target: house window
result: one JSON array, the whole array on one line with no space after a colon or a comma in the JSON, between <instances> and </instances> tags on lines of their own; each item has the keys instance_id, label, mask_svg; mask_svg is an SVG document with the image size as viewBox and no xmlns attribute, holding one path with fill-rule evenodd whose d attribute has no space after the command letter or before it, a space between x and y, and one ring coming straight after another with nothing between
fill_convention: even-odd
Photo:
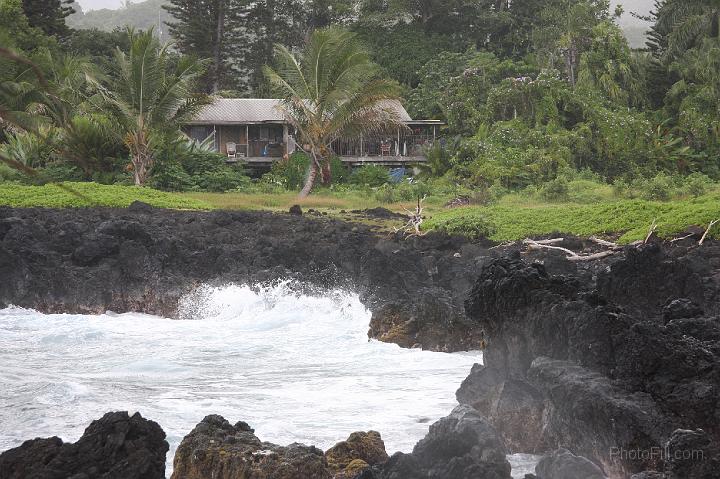
<instances>
[{"instance_id":1,"label":"house window","mask_svg":"<svg viewBox=\"0 0 720 479\"><path fill-rule=\"evenodd\" d=\"M190 137L194 140L201 142L208 138L212 132L210 128L206 126L192 126L190 129Z\"/></svg>"}]
</instances>

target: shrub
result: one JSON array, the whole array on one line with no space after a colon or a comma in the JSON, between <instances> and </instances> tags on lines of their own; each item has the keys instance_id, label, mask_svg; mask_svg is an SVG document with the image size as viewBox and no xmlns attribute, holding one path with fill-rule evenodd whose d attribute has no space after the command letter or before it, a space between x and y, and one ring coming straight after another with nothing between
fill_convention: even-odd
<instances>
[{"instance_id":1,"label":"shrub","mask_svg":"<svg viewBox=\"0 0 720 479\"><path fill-rule=\"evenodd\" d=\"M569 188L567 180L565 178L559 177L545 184L541 189L541 195L546 199L552 201L566 201L569 197Z\"/></svg>"},{"instance_id":2,"label":"shrub","mask_svg":"<svg viewBox=\"0 0 720 479\"><path fill-rule=\"evenodd\" d=\"M404 181L399 183L386 183L376 189L375 196L376 199L384 203L389 203L415 201L419 198L432 194L432 187L428 184L423 182L411 183Z\"/></svg>"},{"instance_id":3,"label":"shrub","mask_svg":"<svg viewBox=\"0 0 720 479\"><path fill-rule=\"evenodd\" d=\"M377 187L389 182L389 172L385 167L377 165L365 165L353 171L350 177L350 183L358 185L364 185L373 187Z\"/></svg>"},{"instance_id":4,"label":"shrub","mask_svg":"<svg viewBox=\"0 0 720 479\"><path fill-rule=\"evenodd\" d=\"M225 157L211 150L205 145L185 140L171 140L162 145L157 151L151 178L151 185L156 188L171 191L186 191L190 190L220 192L238 188L249 184L250 180L239 167L225 164Z\"/></svg>"},{"instance_id":5,"label":"shrub","mask_svg":"<svg viewBox=\"0 0 720 479\"><path fill-rule=\"evenodd\" d=\"M709 185L712 184L712 180L708 176L698 173L694 173L685 178L684 185L686 192L690 195L694 197L700 197L706 193Z\"/></svg>"},{"instance_id":6,"label":"shrub","mask_svg":"<svg viewBox=\"0 0 720 479\"><path fill-rule=\"evenodd\" d=\"M213 171L209 171L201 175L194 178L195 183L200 190L212 192L222 192L240 188L243 186L248 186L251 182L250 178L245 175L242 171L231 167L226 167Z\"/></svg>"},{"instance_id":7,"label":"shrub","mask_svg":"<svg viewBox=\"0 0 720 479\"><path fill-rule=\"evenodd\" d=\"M330 159L330 166L332 181L333 184L342 184L348 182L351 174L350 168L345 165L340 157L335 156Z\"/></svg>"},{"instance_id":8,"label":"shrub","mask_svg":"<svg viewBox=\"0 0 720 479\"><path fill-rule=\"evenodd\" d=\"M659 174L653 178L640 182L641 197L646 200L653 201L667 201L671 198L674 187L672 178L663 174Z\"/></svg>"},{"instance_id":9,"label":"shrub","mask_svg":"<svg viewBox=\"0 0 720 479\"><path fill-rule=\"evenodd\" d=\"M309 157L303 152L295 151L289 158L278 161L272 165L270 173L264 178L266 182L280 184L289 190L299 190L304 184L307 174L310 161Z\"/></svg>"},{"instance_id":10,"label":"shrub","mask_svg":"<svg viewBox=\"0 0 720 479\"><path fill-rule=\"evenodd\" d=\"M457 235L466 236L473 239L480 238L487 238L495 234L496 227L492 220L478 208L457 208L435 216L431 218L423 225L424 229L433 229L445 232L451 235Z\"/></svg>"},{"instance_id":11,"label":"shrub","mask_svg":"<svg viewBox=\"0 0 720 479\"><path fill-rule=\"evenodd\" d=\"M1 146L3 154L12 159L26 166L33 168L43 167L57 160L58 156L57 150L59 139L59 132L55 129L43 129L43 135L42 137L30 132L21 132L10 134L7 138L7 143Z\"/></svg>"}]
</instances>

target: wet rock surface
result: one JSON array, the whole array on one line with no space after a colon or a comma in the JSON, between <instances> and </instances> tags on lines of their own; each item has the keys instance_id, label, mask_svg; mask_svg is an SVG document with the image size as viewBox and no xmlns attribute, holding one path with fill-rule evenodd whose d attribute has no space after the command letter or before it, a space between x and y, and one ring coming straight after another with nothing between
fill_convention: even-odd
<instances>
[{"instance_id":1,"label":"wet rock surface","mask_svg":"<svg viewBox=\"0 0 720 479\"><path fill-rule=\"evenodd\" d=\"M92 422L78 441L74 443L64 443L60 438L36 439L27 441L20 446L0 454L0 479L165 479L165 458L169 447L165 439L165 434L157 423L143 418L139 413L129 416L127 412L114 412L105 414L101 419Z\"/></svg>"},{"instance_id":2,"label":"wet rock surface","mask_svg":"<svg viewBox=\"0 0 720 479\"><path fill-rule=\"evenodd\" d=\"M486 419L479 415L477 411L467 406L459 406L447 417L442 419L430 426L429 432L424 439L418 442L410 454L395 453L374 477L382 479L426 478L431 479L451 478L464 479L482 478L493 479L511 479L510 466L505 457L506 451L501 439Z\"/></svg>"},{"instance_id":3,"label":"wet rock surface","mask_svg":"<svg viewBox=\"0 0 720 479\"><path fill-rule=\"evenodd\" d=\"M587 459L583 457L575 455L566 449L559 449L543 457L536 467L536 475L538 479L606 479L606 477L601 469L596 465Z\"/></svg>"},{"instance_id":4,"label":"wet rock surface","mask_svg":"<svg viewBox=\"0 0 720 479\"><path fill-rule=\"evenodd\" d=\"M366 432L355 432L350 435L348 439L337 444L325 452L326 459L333 470L344 473L344 476L353 477L370 466L378 465L384 463L388 458L384 443L379 432L373 431Z\"/></svg>"},{"instance_id":5,"label":"wet rock surface","mask_svg":"<svg viewBox=\"0 0 720 479\"><path fill-rule=\"evenodd\" d=\"M581 274L552 275L542 264L529 264L515 255L486 262L466 303L467 313L486 334L485 366L476 366L457 393L458 400L475 408L490 419L514 452L542 452L566 445L600 465L608 477L624 477L646 470L663 470L668 460L649 451L661 450L676 429L702 429L713 448L719 441L720 346L718 342L717 277L709 265L717 263L717 248L666 250L656 244L628 247L623 255L596 270L592 280ZM700 467L686 477L714 477Z\"/></svg>"}]
</instances>

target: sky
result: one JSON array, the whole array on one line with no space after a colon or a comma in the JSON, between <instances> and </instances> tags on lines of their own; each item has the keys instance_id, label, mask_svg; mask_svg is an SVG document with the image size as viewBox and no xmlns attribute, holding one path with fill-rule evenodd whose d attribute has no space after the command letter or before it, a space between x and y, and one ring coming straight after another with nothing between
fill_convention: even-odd
<instances>
[{"instance_id":1,"label":"sky","mask_svg":"<svg viewBox=\"0 0 720 479\"><path fill-rule=\"evenodd\" d=\"M92 10L97 9L109 8L113 9L120 8L124 4L124 0L77 0L82 7L84 11Z\"/></svg>"}]
</instances>

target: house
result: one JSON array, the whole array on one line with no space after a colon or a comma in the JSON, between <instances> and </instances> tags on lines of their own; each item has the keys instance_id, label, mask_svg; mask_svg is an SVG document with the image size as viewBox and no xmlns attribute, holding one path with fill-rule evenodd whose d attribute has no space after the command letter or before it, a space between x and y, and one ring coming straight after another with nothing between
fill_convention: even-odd
<instances>
[{"instance_id":1,"label":"house","mask_svg":"<svg viewBox=\"0 0 720 479\"><path fill-rule=\"evenodd\" d=\"M218 99L206 107L190 122L182 130L192 138L201 141L213 136L216 150L234 159L240 159L251 164L269 164L300 147L296 144L292 129L284 117L281 107L281 99ZM389 105L396 110L398 115L408 127L368 137L338 139L331 145L334 152L346 163L355 166L369 163L395 166L425 162L424 151L438 138L443 121L435 120L412 120L399 101L392 101Z\"/></svg>"}]
</instances>

